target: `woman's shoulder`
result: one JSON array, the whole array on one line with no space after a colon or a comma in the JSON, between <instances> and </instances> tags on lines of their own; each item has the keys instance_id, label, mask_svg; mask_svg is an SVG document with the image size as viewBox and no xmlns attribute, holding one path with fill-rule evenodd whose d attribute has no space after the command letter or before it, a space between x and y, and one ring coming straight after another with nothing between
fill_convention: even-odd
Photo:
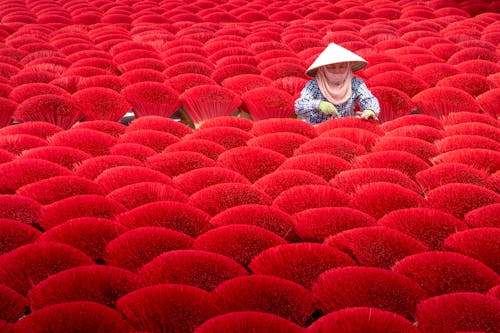
<instances>
[{"instance_id":1,"label":"woman's shoulder","mask_svg":"<svg viewBox=\"0 0 500 333\"><path fill-rule=\"evenodd\" d=\"M318 84L316 79L314 79L316 78L312 79L306 82L306 86L316 85L317 86Z\"/></svg>"},{"instance_id":2,"label":"woman's shoulder","mask_svg":"<svg viewBox=\"0 0 500 333\"><path fill-rule=\"evenodd\" d=\"M312 79L308 81L307 81L304 87L304 89L310 90L319 89L318 86L317 80L316 79Z\"/></svg>"},{"instance_id":3,"label":"woman's shoulder","mask_svg":"<svg viewBox=\"0 0 500 333\"><path fill-rule=\"evenodd\" d=\"M361 78L356 76L353 76L352 81L352 85L353 89L357 89L358 88L366 85L365 81Z\"/></svg>"},{"instance_id":4,"label":"woman's shoulder","mask_svg":"<svg viewBox=\"0 0 500 333\"><path fill-rule=\"evenodd\" d=\"M360 84L364 84L364 80L361 78L357 76L353 76L352 79L352 83Z\"/></svg>"}]
</instances>

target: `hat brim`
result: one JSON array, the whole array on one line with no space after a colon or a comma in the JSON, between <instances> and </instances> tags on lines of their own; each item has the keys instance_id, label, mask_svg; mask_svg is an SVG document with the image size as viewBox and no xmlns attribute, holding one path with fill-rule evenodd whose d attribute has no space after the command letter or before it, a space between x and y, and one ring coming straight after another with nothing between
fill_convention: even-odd
<instances>
[{"instance_id":1,"label":"hat brim","mask_svg":"<svg viewBox=\"0 0 500 333\"><path fill-rule=\"evenodd\" d=\"M360 70L367 66L367 62L351 62L351 66L352 72L355 72ZM310 68L306 71L306 75L313 77L315 77L317 72L320 67L331 64L338 63L336 62L331 62L331 63L319 66L314 68Z\"/></svg>"},{"instance_id":2,"label":"hat brim","mask_svg":"<svg viewBox=\"0 0 500 333\"><path fill-rule=\"evenodd\" d=\"M353 73L360 70L367 66L367 61L361 57L354 53L346 49L341 46L334 43L330 43L324 51L320 54L306 71L306 75L313 77L316 75L317 71L320 67L332 64L338 63L347 62L351 63Z\"/></svg>"}]
</instances>

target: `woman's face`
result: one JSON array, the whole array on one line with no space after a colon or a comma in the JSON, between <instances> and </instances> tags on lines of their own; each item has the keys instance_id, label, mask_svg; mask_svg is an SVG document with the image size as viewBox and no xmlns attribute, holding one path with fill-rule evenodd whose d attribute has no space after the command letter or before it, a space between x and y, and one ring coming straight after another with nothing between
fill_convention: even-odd
<instances>
[{"instance_id":1,"label":"woman's face","mask_svg":"<svg viewBox=\"0 0 500 333\"><path fill-rule=\"evenodd\" d=\"M346 71L348 67L348 63L346 62L341 62L343 63L338 63L326 65L325 67L327 72L334 74L344 74Z\"/></svg>"},{"instance_id":2,"label":"woman's face","mask_svg":"<svg viewBox=\"0 0 500 333\"><path fill-rule=\"evenodd\" d=\"M324 73L328 81L332 84L338 85L343 83L346 79L348 76L350 67L348 62L341 62L343 63L338 63L326 65L324 67Z\"/></svg>"}]
</instances>

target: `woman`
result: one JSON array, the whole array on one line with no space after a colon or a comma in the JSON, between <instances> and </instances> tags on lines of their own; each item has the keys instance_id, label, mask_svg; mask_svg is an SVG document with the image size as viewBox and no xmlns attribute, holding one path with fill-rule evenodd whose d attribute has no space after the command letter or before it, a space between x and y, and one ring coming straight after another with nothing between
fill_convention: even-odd
<instances>
[{"instance_id":1,"label":"woman","mask_svg":"<svg viewBox=\"0 0 500 333\"><path fill-rule=\"evenodd\" d=\"M315 78L307 82L299 97L295 102L295 112L300 119L312 124L317 124L334 118L348 116L358 116L365 120L372 119L378 119L380 108L377 98L371 93L362 79L355 77L353 73L367 66L367 61L354 53L334 43L330 43L307 70L306 74ZM353 112L357 101L361 112Z\"/></svg>"}]
</instances>

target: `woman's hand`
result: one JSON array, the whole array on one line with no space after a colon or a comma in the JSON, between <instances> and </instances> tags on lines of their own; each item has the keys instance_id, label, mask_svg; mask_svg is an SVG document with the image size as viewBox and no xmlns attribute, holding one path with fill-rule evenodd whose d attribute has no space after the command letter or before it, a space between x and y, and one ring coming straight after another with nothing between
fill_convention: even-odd
<instances>
[{"instance_id":1,"label":"woman's hand","mask_svg":"<svg viewBox=\"0 0 500 333\"><path fill-rule=\"evenodd\" d=\"M319 104L319 110L326 115L332 115L335 117L339 116L338 115L338 112L336 108L332 103L325 101L321 101Z\"/></svg>"},{"instance_id":2,"label":"woman's hand","mask_svg":"<svg viewBox=\"0 0 500 333\"><path fill-rule=\"evenodd\" d=\"M361 112L356 112L356 115L360 117L361 119L366 120L372 119L377 120L378 120L377 114L372 110L371 110L368 109Z\"/></svg>"}]
</instances>

